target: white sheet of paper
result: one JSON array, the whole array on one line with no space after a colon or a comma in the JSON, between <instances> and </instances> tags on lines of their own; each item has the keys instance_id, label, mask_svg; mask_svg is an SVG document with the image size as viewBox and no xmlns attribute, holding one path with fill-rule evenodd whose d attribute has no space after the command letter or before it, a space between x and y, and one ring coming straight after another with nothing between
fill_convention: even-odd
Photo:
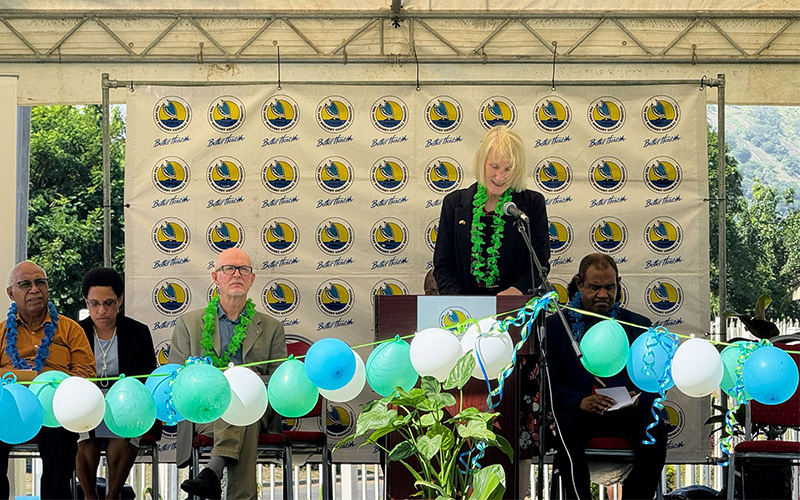
<instances>
[{"instance_id":1,"label":"white sheet of paper","mask_svg":"<svg viewBox=\"0 0 800 500\"><path fill-rule=\"evenodd\" d=\"M634 404L640 393L637 393L632 399L630 396L627 388L623 386L618 387L604 388L597 388L595 393L610 397L615 401L614 405L607 410L611 411L623 408Z\"/></svg>"}]
</instances>

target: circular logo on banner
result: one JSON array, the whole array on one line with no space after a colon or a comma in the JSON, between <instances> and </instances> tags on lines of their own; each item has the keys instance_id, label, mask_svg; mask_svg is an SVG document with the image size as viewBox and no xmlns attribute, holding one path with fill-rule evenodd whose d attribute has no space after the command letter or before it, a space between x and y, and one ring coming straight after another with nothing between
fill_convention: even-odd
<instances>
[{"instance_id":1,"label":"circular logo on banner","mask_svg":"<svg viewBox=\"0 0 800 500\"><path fill-rule=\"evenodd\" d=\"M549 246L552 254L557 255L563 253L570 248L573 242L573 231L569 223L564 219L557 217L549 217L548 222Z\"/></svg>"},{"instance_id":2,"label":"circular logo on banner","mask_svg":"<svg viewBox=\"0 0 800 500\"><path fill-rule=\"evenodd\" d=\"M398 158L389 156L378 159L372 166L371 171L371 181L375 189L383 193L388 194L399 192L405 187L408 181L408 169L405 163Z\"/></svg>"},{"instance_id":3,"label":"circular logo on banner","mask_svg":"<svg viewBox=\"0 0 800 500\"><path fill-rule=\"evenodd\" d=\"M425 116L425 120L430 129L438 133L448 133L454 131L459 127L463 119L463 114L461 106L459 102L450 96L444 95L440 95L430 100L426 106Z\"/></svg>"},{"instance_id":4,"label":"circular logo on banner","mask_svg":"<svg viewBox=\"0 0 800 500\"><path fill-rule=\"evenodd\" d=\"M153 243L158 250L166 254L176 254L186 249L190 242L190 233L187 225L180 219L172 217L168 217L160 220L154 225L152 232L152 239Z\"/></svg>"},{"instance_id":5,"label":"circular logo on banner","mask_svg":"<svg viewBox=\"0 0 800 500\"><path fill-rule=\"evenodd\" d=\"M316 115L319 126L324 130L331 133L336 133L344 131L353 123L354 117L354 109L348 100L341 96L333 95L323 99L317 106Z\"/></svg>"},{"instance_id":6,"label":"circular logo on banner","mask_svg":"<svg viewBox=\"0 0 800 500\"><path fill-rule=\"evenodd\" d=\"M340 316L345 314L351 310L355 300L354 293L351 286L345 280L335 279L322 283L318 289L316 295L318 308L324 313L331 316Z\"/></svg>"},{"instance_id":7,"label":"circular logo on banner","mask_svg":"<svg viewBox=\"0 0 800 500\"><path fill-rule=\"evenodd\" d=\"M340 193L345 191L353 184L353 169L350 163L346 159L337 156L334 156L323 159L318 165L316 171L316 178L318 186L325 191L332 194Z\"/></svg>"},{"instance_id":8,"label":"circular logo on banner","mask_svg":"<svg viewBox=\"0 0 800 500\"><path fill-rule=\"evenodd\" d=\"M165 339L158 343L154 348L154 352L157 362L157 366L162 366L169 363L170 343L170 339Z\"/></svg>"},{"instance_id":9,"label":"circular logo on banner","mask_svg":"<svg viewBox=\"0 0 800 500\"><path fill-rule=\"evenodd\" d=\"M394 133L400 131L406 124L408 120L408 109L404 101L398 97L389 95L381 97L374 102L371 109L371 120L373 125L378 131L386 133Z\"/></svg>"},{"instance_id":10,"label":"circular logo on banner","mask_svg":"<svg viewBox=\"0 0 800 500\"><path fill-rule=\"evenodd\" d=\"M448 157L438 157L429 162L426 168L426 182L429 188L435 193L443 195L453 191L459 188L463 179L463 174L461 166L455 159Z\"/></svg>"},{"instance_id":11,"label":"circular logo on banner","mask_svg":"<svg viewBox=\"0 0 800 500\"><path fill-rule=\"evenodd\" d=\"M267 251L276 255L283 255L291 252L297 249L299 238L298 229L294 222L287 218L277 217L266 222L261 231L261 241Z\"/></svg>"},{"instance_id":12,"label":"circular logo on banner","mask_svg":"<svg viewBox=\"0 0 800 500\"><path fill-rule=\"evenodd\" d=\"M187 310L191 302L191 293L189 287L182 281L176 278L169 277L156 284L152 293L153 304L157 311L164 315L175 316L181 314Z\"/></svg>"},{"instance_id":13,"label":"circular logo on banner","mask_svg":"<svg viewBox=\"0 0 800 500\"><path fill-rule=\"evenodd\" d=\"M626 116L625 110L622 102L615 98L606 96L596 99L589 105L588 112L588 120L591 126L600 132L609 133L619 130L624 124Z\"/></svg>"},{"instance_id":14,"label":"circular logo on banner","mask_svg":"<svg viewBox=\"0 0 800 500\"><path fill-rule=\"evenodd\" d=\"M380 295L408 295L408 289L404 283L395 279L384 279L379 281L372 287L371 298L372 305L374 306L375 302L375 296Z\"/></svg>"},{"instance_id":15,"label":"circular logo on banner","mask_svg":"<svg viewBox=\"0 0 800 500\"><path fill-rule=\"evenodd\" d=\"M539 162L536 166L533 174L535 183L540 190L551 194L560 193L570 187L573 175L571 166L563 159L559 157L548 157Z\"/></svg>"},{"instance_id":16,"label":"circular logo on banner","mask_svg":"<svg viewBox=\"0 0 800 500\"><path fill-rule=\"evenodd\" d=\"M567 102L559 97L553 95L540 99L534 107L533 114L533 119L538 128L544 132L549 133L557 133L562 131L568 127L571 121L571 111Z\"/></svg>"},{"instance_id":17,"label":"circular logo on banner","mask_svg":"<svg viewBox=\"0 0 800 500\"><path fill-rule=\"evenodd\" d=\"M619 302L621 307L627 307L629 300L629 293L627 287L621 280L618 284L619 298Z\"/></svg>"},{"instance_id":18,"label":"circular logo on banner","mask_svg":"<svg viewBox=\"0 0 800 500\"><path fill-rule=\"evenodd\" d=\"M606 217L596 220L593 224L590 230L589 238L593 248L599 252L609 254L619 252L626 245L628 237L627 228L621 220L613 217Z\"/></svg>"},{"instance_id":19,"label":"circular logo on banner","mask_svg":"<svg viewBox=\"0 0 800 500\"><path fill-rule=\"evenodd\" d=\"M658 278L650 283L645 290L645 302L650 310L655 313L661 315L669 315L679 310L683 302L683 291L679 284L674 280L667 278Z\"/></svg>"},{"instance_id":20,"label":"circular logo on banner","mask_svg":"<svg viewBox=\"0 0 800 500\"><path fill-rule=\"evenodd\" d=\"M268 313L279 316L285 316L294 312L299 305L300 299L299 289L292 281L285 279L276 279L267 283L262 290L261 296L262 304Z\"/></svg>"},{"instance_id":21,"label":"circular logo on banner","mask_svg":"<svg viewBox=\"0 0 800 500\"><path fill-rule=\"evenodd\" d=\"M558 295L558 301L561 305L565 305L569 302L568 289L568 283L564 280L557 278L548 277L548 280L552 285L554 289Z\"/></svg>"},{"instance_id":22,"label":"circular logo on banner","mask_svg":"<svg viewBox=\"0 0 800 500\"><path fill-rule=\"evenodd\" d=\"M642 118L645 126L650 130L654 132L661 133L667 132L675 127L678 123L680 119L680 110L677 101L668 96L659 95L652 98L647 101L642 108Z\"/></svg>"},{"instance_id":23,"label":"circular logo on banner","mask_svg":"<svg viewBox=\"0 0 800 500\"><path fill-rule=\"evenodd\" d=\"M234 157L226 156L215 158L209 165L207 171L207 181L210 187L215 191L222 194L232 193L241 187L244 182L245 176L245 171L240 161Z\"/></svg>"},{"instance_id":24,"label":"circular logo on banner","mask_svg":"<svg viewBox=\"0 0 800 500\"><path fill-rule=\"evenodd\" d=\"M664 193L671 192L679 186L682 179L682 170L677 161L670 157L664 156L652 158L645 166L643 176L645 184L651 190L658 193Z\"/></svg>"},{"instance_id":25,"label":"circular logo on banner","mask_svg":"<svg viewBox=\"0 0 800 500\"><path fill-rule=\"evenodd\" d=\"M207 289L206 294L206 302L210 302L213 298L219 295L219 288L216 284L212 282Z\"/></svg>"},{"instance_id":26,"label":"circular logo on banner","mask_svg":"<svg viewBox=\"0 0 800 500\"><path fill-rule=\"evenodd\" d=\"M449 329L471 318L471 316L465 308L458 306L451 306L444 310L439 317L439 328Z\"/></svg>"},{"instance_id":27,"label":"circular logo on banner","mask_svg":"<svg viewBox=\"0 0 800 500\"><path fill-rule=\"evenodd\" d=\"M278 133L287 132L296 126L299 120L299 108L296 102L290 97L286 95L275 95L266 101L262 107L261 112L262 121L267 128L272 131Z\"/></svg>"},{"instance_id":28,"label":"circular logo on banner","mask_svg":"<svg viewBox=\"0 0 800 500\"><path fill-rule=\"evenodd\" d=\"M262 183L266 189L274 193L279 194L289 192L297 186L299 178L299 171L295 162L287 156L275 156L266 161L263 166L261 172L261 177Z\"/></svg>"},{"instance_id":29,"label":"circular logo on banner","mask_svg":"<svg viewBox=\"0 0 800 500\"><path fill-rule=\"evenodd\" d=\"M167 194L179 192L187 186L191 178L189 166L184 160L178 157L172 156L159 160L154 167L152 175L152 180L155 187L160 191Z\"/></svg>"},{"instance_id":30,"label":"circular logo on banner","mask_svg":"<svg viewBox=\"0 0 800 500\"><path fill-rule=\"evenodd\" d=\"M408 241L408 231L404 223L395 218L385 218L378 221L372 226L371 233L371 242L374 249L379 252L385 255L394 255L400 253L406 248Z\"/></svg>"},{"instance_id":31,"label":"circular logo on banner","mask_svg":"<svg viewBox=\"0 0 800 500\"><path fill-rule=\"evenodd\" d=\"M185 129L191 121L191 108L185 100L176 96L168 96L159 100L154 108L154 121L158 128L164 132L169 133L177 133Z\"/></svg>"},{"instance_id":32,"label":"circular logo on banner","mask_svg":"<svg viewBox=\"0 0 800 500\"><path fill-rule=\"evenodd\" d=\"M439 218L436 218L429 223L426 227L425 232L425 240L428 247L433 253L436 243L438 230Z\"/></svg>"},{"instance_id":33,"label":"circular logo on banner","mask_svg":"<svg viewBox=\"0 0 800 500\"><path fill-rule=\"evenodd\" d=\"M622 189L625 185L627 181L627 173L626 168L622 161L612 156L607 156L596 159L589 170L589 181L591 185L596 191L607 194L616 192Z\"/></svg>"},{"instance_id":34,"label":"circular logo on banner","mask_svg":"<svg viewBox=\"0 0 800 500\"><path fill-rule=\"evenodd\" d=\"M512 128L515 124L517 119L517 110L513 103L509 98L502 96L492 96L484 101L479 108L479 121L483 127L487 130L495 126L502 125Z\"/></svg>"},{"instance_id":35,"label":"circular logo on banner","mask_svg":"<svg viewBox=\"0 0 800 500\"><path fill-rule=\"evenodd\" d=\"M346 252L352 247L354 240L354 234L351 226L346 220L339 218L329 218L320 223L316 230L316 239L318 247L324 252L331 255L339 255Z\"/></svg>"},{"instance_id":36,"label":"circular logo on banner","mask_svg":"<svg viewBox=\"0 0 800 500\"><path fill-rule=\"evenodd\" d=\"M674 252L680 247L683 238L682 229L678 222L671 218L667 217L659 217L651 220L645 227L644 236L645 242L650 250L656 253L663 254Z\"/></svg>"},{"instance_id":37,"label":"circular logo on banner","mask_svg":"<svg viewBox=\"0 0 800 500\"><path fill-rule=\"evenodd\" d=\"M208 227L206 234L208 247L215 252L219 253L230 248L241 248L244 243L245 237L244 230L241 224L237 220L230 218L225 217L214 220Z\"/></svg>"},{"instance_id":38,"label":"circular logo on banner","mask_svg":"<svg viewBox=\"0 0 800 500\"><path fill-rule=\"evenodd\" d=\"M236 130L244 123L245 117L245 108L242 102L238 98L226 95L217 98L210 104L208 112L208 120L213 129L223 133L231 132Z\"/></svg>"},{"instance_id":39,"label":"circular logo on banner","mask_svg":"<svg viewBox=\"0 0 800 500\"><path fill-rule=\"evenodd\" d=\"M666 414L666 427L669 439L673 440L681 434L687 423L686 414L682 407L677 402L667 399L662 402L664 409L663 413Z\"/></svg>"},{"instance_id":40,"label":"circular logo on banner","mask_svg":"<svg viewBox=\"0 0 800 500\"><path fill-rule=\"evenodd\" d=\"M325 414L326 422L326 434L330 437L335 439L347 437L355 428L357 419L355 413L349 406L344 403L329 403Z\"/></svg>"}]
</instances>

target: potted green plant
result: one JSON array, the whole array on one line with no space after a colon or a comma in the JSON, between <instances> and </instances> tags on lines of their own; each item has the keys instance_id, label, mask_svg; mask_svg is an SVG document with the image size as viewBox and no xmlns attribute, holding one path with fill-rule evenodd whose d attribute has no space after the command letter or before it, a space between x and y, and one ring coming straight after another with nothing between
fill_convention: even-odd
<instances>
[{"instance_id":1,"label":"potted green plant","mask_svg":"<svg viewBox=\"0 0 800 500\"><path fill-rule=\"evenodd\" d=\"M472 463L480 447L498 447L513 461L513 449L507 440L493 431L493 423L500 414L481 411L474 407L462 408L460 403L456 415L448 416L446 408L457 404L457 398L448 391L458 391L458 401L463 401L462 390L476 365L472 353L466 353L457 363L443 384L431 376L422 377L419 387L406 391L398 386L392 395L368 402L358 417L355 433L338 444L336 448L361 436L366 436L366 444L375 444L387 454L387 461L400 463L413 475L418 492L414 494L426 499L447 500L492 500L502 498L505 491L505 473L501 466L495 464L480 468ZM388 449L381 438L395 432L400 442ZM465 471L459 469L460 457L469 465ZM409 461L409 457L416 457L419 465L416 469Z\"/></svg>"}]
</instances>

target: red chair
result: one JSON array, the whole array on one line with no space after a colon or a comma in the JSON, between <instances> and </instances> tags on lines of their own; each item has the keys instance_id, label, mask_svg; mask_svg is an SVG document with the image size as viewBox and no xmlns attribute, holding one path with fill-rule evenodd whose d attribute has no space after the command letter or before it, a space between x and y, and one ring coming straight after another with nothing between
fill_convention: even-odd
<instances>
[{"instance_id":1,"label":"red chair","mask_svg":"<svg viewBox=\"0 0 800 500\"><path fill-rule=\"evenodd\" d=\"M732 453L727 476L727 496L729 500L734 498L737 475L740 481L741 491L741 498L744 498L744 480L743 467L747 462L760 460L769 463L790 464L794 466L800 465L800 441L772 440L753 440L751 431L753 423L790 427L800 427L800 388L798 388L789 400L779 405L765 405L752 400L748 406L746 414L745 431L746 439L735 445ZM785 335L772 339L773 345L784 350L796 352L800 351L800 335ZM800 354L789 353L799 368L800 368Z\"/></svg>"}]
</instances>

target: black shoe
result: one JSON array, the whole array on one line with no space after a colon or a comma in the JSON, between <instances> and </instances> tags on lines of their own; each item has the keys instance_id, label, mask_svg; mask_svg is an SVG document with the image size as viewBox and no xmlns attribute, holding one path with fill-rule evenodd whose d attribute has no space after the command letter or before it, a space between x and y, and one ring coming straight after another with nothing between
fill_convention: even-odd
<instances>
[{"instance_id":1,"label":"black shoe","mask_svg":"<svg viewBox=\"0 0 800 500\"><path fill-rule=\"evenodd\" d=\"M194 479L187 479L180 485L181 489L191 495L211 500L217 500L221 499L221 482L214 471L208 468L204 468Z\"/></svg>"}]
</instances>

